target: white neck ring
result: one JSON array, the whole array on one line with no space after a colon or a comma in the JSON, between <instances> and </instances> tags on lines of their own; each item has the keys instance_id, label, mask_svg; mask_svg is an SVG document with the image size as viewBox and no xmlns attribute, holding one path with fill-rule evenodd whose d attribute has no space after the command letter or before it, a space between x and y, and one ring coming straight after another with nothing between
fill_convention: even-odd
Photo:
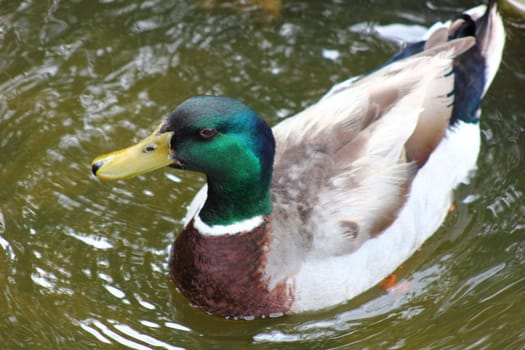
<instances>
[{"instance_id":1,"label":"white neck ring","mask_svg":"<svg viewBox=\"0 0 525 350\"><path fill-rule=\"evenodd\" d=\"M253 230L259 226L263 223L264 219L262 215L257 216L227 225L209 225L203 222L198 213L194 218L194 222L193 224L194 228L204 235L213 236L234 235L243 232L249 232Z\"/></svg>"}]
</instances>

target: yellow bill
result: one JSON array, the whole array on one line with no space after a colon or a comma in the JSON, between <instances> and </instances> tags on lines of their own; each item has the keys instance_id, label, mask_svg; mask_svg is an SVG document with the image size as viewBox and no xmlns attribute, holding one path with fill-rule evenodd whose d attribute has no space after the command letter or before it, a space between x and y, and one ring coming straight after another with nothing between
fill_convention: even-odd
<instances>
[{"instance_id":1,"label":"yellow bill","mask_svg":"<svg viewBox=\"0 0 525 350\"><path fill-rule=\"evenodd\" d=\"M98 177L104 180L118 180L130 178L136 176L176 163L175 160L170 159L170 142L173 132L167 132L159 135L160 125L151 135L138 143L127 148L110 153L102 155L94 159L92 163L92 171Z\"/></svg>"}]
</instances>

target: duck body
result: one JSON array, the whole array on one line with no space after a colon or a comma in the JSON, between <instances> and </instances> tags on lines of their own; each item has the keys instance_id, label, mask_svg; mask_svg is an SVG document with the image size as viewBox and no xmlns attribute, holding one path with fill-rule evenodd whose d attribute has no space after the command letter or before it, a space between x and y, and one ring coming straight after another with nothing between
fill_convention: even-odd
<instances>
[{"instance_id":1,"label":"duck body","mask_svg":"<svg viewBox=\"0 0 525 350\"><path fill-rule=\"evenodd\" d=\"M451 22L437 24L430 29L423 41L408 46L384 65L373 72L336 85L320 101L271 129L248 107L236 100L222 97L206 96L191 98L179 106L150 137L133 147L96 158L93 163L93 173L104 179L122 179L164 166L206 173L208 183L196 196L190 207L187 223L173 245L170 261L170 275L181 292L195 305L212 314L229 318L257 318L317 310L343 303L380 282L416 251L441 225L450 207L453 189L467 178L475 167L480 145L479 104L493 79L500 63L504 40L503 25L493 1L487 6L475 7Z\"/></svg>"}]
</instances>

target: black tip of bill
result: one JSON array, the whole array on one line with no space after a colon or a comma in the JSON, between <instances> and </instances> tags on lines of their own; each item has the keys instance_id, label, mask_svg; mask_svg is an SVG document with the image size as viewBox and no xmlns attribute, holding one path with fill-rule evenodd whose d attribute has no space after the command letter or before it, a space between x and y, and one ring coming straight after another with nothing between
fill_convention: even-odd
<instances>
[{"instance_id":1,"label":"black tip of bill","mask_svg":"<svg viewBox=\"0 0 525 350\"><path fill-rule=\"evenodd\" d=\"M92 165L92 171L93 175L97 176L97 172L104 163L103 161L97 161L99 162L94 162Z\"/></svg>"}]
</instances>

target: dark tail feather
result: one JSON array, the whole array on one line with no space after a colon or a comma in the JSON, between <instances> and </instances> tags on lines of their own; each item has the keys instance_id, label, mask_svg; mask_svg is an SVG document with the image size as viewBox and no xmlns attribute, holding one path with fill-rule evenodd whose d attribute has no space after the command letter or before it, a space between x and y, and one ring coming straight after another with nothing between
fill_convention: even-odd
<instances>
[{"instance_id":1,"label":"dark tail feather","mask_svg":"<svg viewBox=\"0 0 525 350\"><path fill-rule=\"evenodd\" d=\"M461 120L465 122L474 123L478 122L480 101L488 89L499 67L505 40L505 35L502 21L497 9L497 0L490 0L485 10L480 6L473 8L458 16L450 25L448 29L443 27L436 29L429 35L428 39L409 44L375 70L353 80L346 84L350 84L379 69L396 61L419 54L447 41L465 37L476 37L476 43L472 48L455 58L453 71L455 76L454 93L455 99L450 124L454 124ZM335 93L339 89L331 90L328 95Z\"/></svg>"},{"instance_id":2,"label":"dark tail feather","mask_svg":"<svg viewBox=\"0 0 525 350\"><path fill-rule=\"evenodd\" d=\"M454 67L455 81L454 90L455 100L450 123L454 124L459 120L470 123L476 123L479 119L479 108L481 100L490 85L499 66L501 60L504 38L503 27L497 9L496 1L490 0L483 15L475 13L470 14L466 13L459 16L451 25L449 32L450 39L454 39L467 36L476 36L476 45L454 60Z\"/></svg>"}]
</instances>

